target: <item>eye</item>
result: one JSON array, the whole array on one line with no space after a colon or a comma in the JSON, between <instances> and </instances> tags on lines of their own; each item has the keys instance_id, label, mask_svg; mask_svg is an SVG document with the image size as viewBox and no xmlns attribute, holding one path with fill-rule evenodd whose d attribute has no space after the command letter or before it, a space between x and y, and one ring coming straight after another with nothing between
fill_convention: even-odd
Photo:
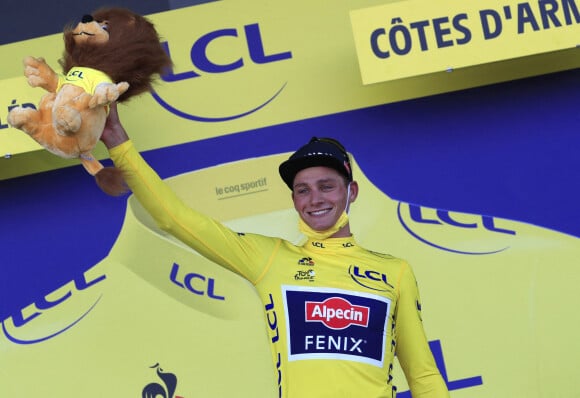
<instances>
[{"instance_id":1,"label":"eye","mask_svg":"<svg viewBox=\"0 0 580 398\"><path fill-rule=\"evenodd\" d=\"M99 24L103 30L107 31L108 33L109 29L109 26L108 21L101 21L103 22L99 22Z\"/></svg>"}]
</instances>

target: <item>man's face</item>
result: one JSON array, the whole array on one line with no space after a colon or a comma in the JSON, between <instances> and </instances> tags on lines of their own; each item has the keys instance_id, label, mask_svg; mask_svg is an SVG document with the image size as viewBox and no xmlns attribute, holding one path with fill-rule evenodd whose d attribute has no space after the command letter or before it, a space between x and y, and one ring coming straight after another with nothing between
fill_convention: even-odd
<instances>
[{"instance_id":1,"label":"man's face","mask_svg":"<svg viewBox=\"0 0 580 398\"><path fill-rule=\"evenodd\" d=\"M342 175L335 170L330 168L320 166L303 169L295 176L292 195L294 206L300 216L308 226L317 231L322 231L331 228L336 222L346 207L348 192L346 183ZM351 202L356 196L356 186L355 192L351 192Z\"/></svg>"}]
</instances>

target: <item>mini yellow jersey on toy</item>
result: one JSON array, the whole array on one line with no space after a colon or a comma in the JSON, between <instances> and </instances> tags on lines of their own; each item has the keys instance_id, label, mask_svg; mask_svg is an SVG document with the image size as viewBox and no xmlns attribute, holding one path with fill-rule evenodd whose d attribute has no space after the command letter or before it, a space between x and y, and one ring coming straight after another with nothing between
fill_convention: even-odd
<instances>
[{"instance_id":1,"label":"mini yellow jersey on toy","mask_svg":"<svg viewBox=\"0 0 580 398\"><path fill-rule=\"evenodd\" d=\"M86 92L93 95L98 85L102 83L114 83L109 76L101 71L92 68L84 67L77 67L70 69L66 76L59 76L57 91L65 84L71 84L82 88Z\"/></svg>"}]
</instances>

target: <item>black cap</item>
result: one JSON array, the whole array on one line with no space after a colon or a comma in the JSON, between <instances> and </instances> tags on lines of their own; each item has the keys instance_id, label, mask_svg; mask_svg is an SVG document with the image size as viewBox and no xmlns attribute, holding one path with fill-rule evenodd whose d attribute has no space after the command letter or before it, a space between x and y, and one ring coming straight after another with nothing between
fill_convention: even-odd
<instances>
[{"instance_id":1,"label":"black cap","mask_svg":"<svg viewBox=\"0 0 580 398\"><path fill-rule=\"evenodd\" d=\"M308 143L300 148L278 167L280 175L288 187L292 190L294 179L297 173L306 168L319 166L323 166L333 168L346 177L349 182L353 180L349 156L344 147L337 140L330 138L321 138L313 137Z\"/></svg>"}]
</instances>

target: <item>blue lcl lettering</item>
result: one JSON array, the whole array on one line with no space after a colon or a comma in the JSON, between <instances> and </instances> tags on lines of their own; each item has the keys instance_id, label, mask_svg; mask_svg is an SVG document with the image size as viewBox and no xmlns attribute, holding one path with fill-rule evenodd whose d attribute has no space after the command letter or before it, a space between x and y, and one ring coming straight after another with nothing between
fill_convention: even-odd
<instances>
[{"instance_id":1,"label":"blue lcl lettering","mask_svg":"<svg viewBox=\"0 0 580 398\"><path fill-rule=\"evenodd\" d=\"M426 218L423 214L421 206L409 204L409 210L411 219L417 223L430 224L434 224L438 225L445 224L461 228L473 229L478 228L480 224L476 222L469 223L457 221L451 216L450 211L438 209L436 211L437 218ZM495 222L493 217L481 215L481 220L481 226L488 231L501 233L515 235L516 231L496 227Z\"/></svg>"},{"instance_id":2,"label":"blue lcl lettering","mask_svg":"<svg viewBox=\"0 0 580 398\"><path fill-rule=\"evenodd\" d=\"M34 304L37 310L30 315L26 316L23 315L23 310L13 315L12 320L15 327L21 327L42 314L43 312L55 307L72 297L74 290L69 289L58 298L54 298L50 300L45 296L35 301ZM75 288L78 292L85 290L106 279L106 275L102 275L92 280L87 280L86 273L81 276L73 279Z\"/></svg>"},{"instance_id":3,"label":"blue lcl lettering","mask_svg":"<svg viewBox=\"0 0 580 398\"><path fill-rule=\"evenodd\" d=\"M215 293L215 279L206 277L197 273L188 273L183 278L183 282L178 281L177 279L179 272L179 264L174 263L171 270L170 279L173 283L182 288L184 288L195 294L204 296L207 292L207 297L218 300L225 300L225 296L220 296ZM201 283L197 283L194 287L194 281L201 281Z\"/></svg>"},{"instance_id":4,"label":"blue lcl lettering","mask_svg":"<svg viewBox=\"0 0 580 398\"><path fill-rule=\"evenodd\" d=\"M210 45L217 44L218 39L222 40L227 39L238 39L238 30L234 28L225 28L207 33L199 38L193 43L190 54L192 64L200 71L208 73L226 73L241 68L245 65L243 56L228 63L218 63L210 59L208 55L208 49ZM245 39L249 57L252 62L256 64L262 64L280 61L292 58L292 53L289 51L271 54L266 54L264 47L259 24L255 23L244 26ZM172 70L163 74L162 79L167 82L173 82L193 78L200 76L196 71L188 71L175 74ZM170 57L171 55L168 42L161 43Z\"/></svg>"}]
</instances>

